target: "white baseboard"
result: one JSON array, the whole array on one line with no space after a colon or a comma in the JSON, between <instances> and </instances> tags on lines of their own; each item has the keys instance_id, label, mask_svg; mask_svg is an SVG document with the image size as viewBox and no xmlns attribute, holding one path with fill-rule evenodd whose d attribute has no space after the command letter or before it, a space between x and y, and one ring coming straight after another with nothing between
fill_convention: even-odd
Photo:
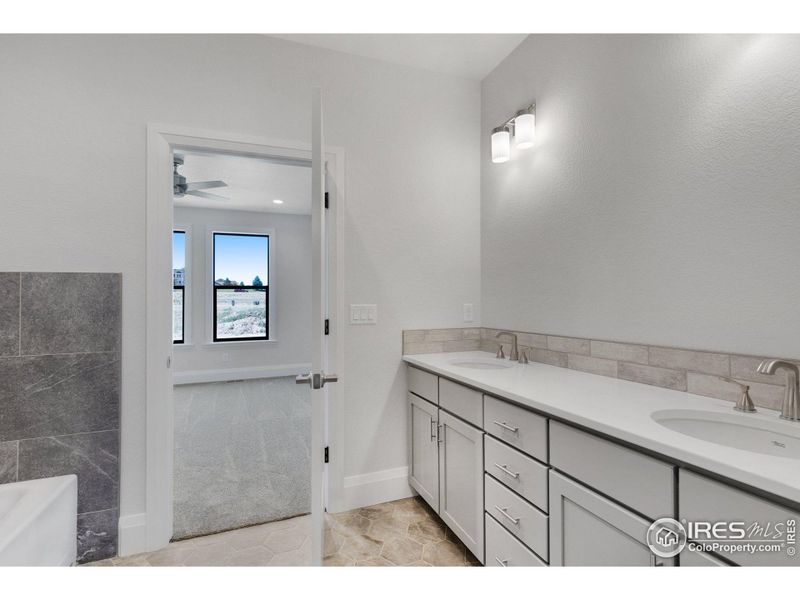
<instances>
[{"instance_id":1,"label":"white baseboard","mask_svg":"<svg viewBox=\"0 0 800 600\"><path fill-rule=\"evenodd\" d=\"M148 551L147 544L146 517L146 513L139 513L120 517L118 524L118 556L128 556Z\"/></svg>"},{"instance_id":2,"label":"white baseboard","mask_svg":"<svg viewBox=\"0 0 800 600\"><path fill-rule=\"evenodd\" d=\"M343 510L349 510L413 496L415 493L408 483L408 467L400 467L391 469L363 474L344 478L344 487Z\"/></svg>"},{"instance_id":3,"label":"white baseboard","mask_svg":"<svg viewBox=\"0 0 800 600\"><path fill-rule=\"evenodd\" d=\"M200 383L228 381L289 376L301 374L310 371L310 364L306 363L223 369L185 371L173 373L173 384L178 385Z\"/></svg>"}]
</instances>

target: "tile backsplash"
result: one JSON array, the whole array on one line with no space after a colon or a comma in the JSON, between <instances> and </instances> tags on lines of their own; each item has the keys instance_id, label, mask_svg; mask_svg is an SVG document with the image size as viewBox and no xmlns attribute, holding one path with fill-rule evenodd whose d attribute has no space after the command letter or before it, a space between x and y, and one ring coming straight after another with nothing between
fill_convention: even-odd
<instances>
[{"instance_id":1,"label":"tile backsplash","mask_svg":"<svg viewBox=\"0 0 800 600\"><path fill-rule=\"evenodd\" d=\"M0 483L5 483L75 473L78 478L78 562L86 562L116 555L119 490L121 279L119 274L81 273L16 273L2 272L0 276Z\"/></svg>"},{"instance_id":2,"label":"tile backsplash","mask_svg":"<svg viewBox=\"0 0 800 600\"><path fill-rule=\"evenodd\" d=\"M722 380L718 376L730 377L750 386L750 395L757 406L779 410L784 394L785 374L761 375L755 371L763 357L728 354L724 353L558 336L536 333L513 331L518 337L519 349L525 349L531 361L605 376L618 378L735 402L741 394L739 386ZM403 354L416 354L477 350L496 352L499 342L495 337L500 330L489 328L452 328L454 329L408 330L403 331ZM507 356L510 350L510 343L506 341L502 343ZM789 360L800 365L800 360Z\"/></svg>"}]
</instances>

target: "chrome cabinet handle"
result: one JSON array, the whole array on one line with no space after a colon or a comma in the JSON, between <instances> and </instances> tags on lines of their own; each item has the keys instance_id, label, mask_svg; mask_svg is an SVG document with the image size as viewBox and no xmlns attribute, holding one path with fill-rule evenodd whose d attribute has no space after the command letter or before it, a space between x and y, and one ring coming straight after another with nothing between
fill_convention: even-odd
<instances>
[{"instance_id":1,"label":"chrome cabinet handle","mask_svg":"<svg viewBox=\"0 0 800 600\"><path fill-rule=\"evenodd\" d=\"M435 421L432 418L430 421L430 431L431 441L435 440L437 436L437 430Z\"/></svg>"},{"instance_id":2,"label":"chrome cabinet handle","mask_svg":"<svg viewBox=\"0 0 800 600\"><path fill-rule=\"evenodd\" d=\"M495 559L495 560L499 565L503 567L507 567L508 565L508 560L503 560L496 556Z\"/></svg>"},{"instance_id":3,"label":"chrome cabinet handle","mask_svg":"<svg viewBox=\"0 0 800 600\"><path fill-rule=\"evenodd\" d=\"M494 423L495 424L502 428L514 433L518 433L519 429L518 427L509 426L506 422L493 421Z\"/></svg>"},{"instance_id":4,"label":"chrome cabinet handle","mask_svg":"<svg viewBox=\"0 0 800 600\"><path fill-rule=\"evenodd\" d=\"M519 473L515 473L511 471L507 468L507 465L502 465L495 463L494 466L499 469L504 473L511 477L516 478L514 479L519 479Z\"/></svg>"},{"instance_id":5,"label":"chrome cabinet handle","mask_svg":"<svg viewBox=\"0 0 800 600\"><path fill-rule=\"evenodd\" d=\"M444 426L438 423L437 428L437 434L438 442L439 444L443 443L444 439L444 432L443 428Z\"/></svg>"},{"instance_id":6,"label":"chrome cabinet handle","mask_svg":"<svg viewBox=\"0 0 800 600\"><path fill-rule=\"evenodd\" d=\"M520 521L520 518L515 518L510 515L507 510L499 506L495 505L495 509L504 517L513 523L513 524L518 525Z\"/></svg>"}]
</instances>

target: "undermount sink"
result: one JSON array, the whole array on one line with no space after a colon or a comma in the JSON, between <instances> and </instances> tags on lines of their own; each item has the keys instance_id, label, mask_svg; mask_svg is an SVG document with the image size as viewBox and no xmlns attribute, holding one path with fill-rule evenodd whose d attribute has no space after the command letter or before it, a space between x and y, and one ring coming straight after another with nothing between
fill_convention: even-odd
<instances>
[{"instance_id":1,"label":"undermount sink","mask_svg":"<svg viewBox=\"0 0 800 600\"><path fill-rule=\"evenodd\" d=\"M480 359L465 359L456 359L449 362L452 366L471 369L490 370L508 369L512 366L507 362L503 362L502 359L488 359L484 360Z\"/></svg>"},{"instance_id":2,"label":"undermount sink","mask_svg":"<svg viewBox=\"0 0 800 600\"><path fill-rule=\"evenodd\" d=\"M800 424L767 421L743 414L730 414L693 410L665 410L655 412L651 416L654 421L662 426L682 434L720 445L755 453L794 459L800 459Z\"/></svg>"}]
</instances>

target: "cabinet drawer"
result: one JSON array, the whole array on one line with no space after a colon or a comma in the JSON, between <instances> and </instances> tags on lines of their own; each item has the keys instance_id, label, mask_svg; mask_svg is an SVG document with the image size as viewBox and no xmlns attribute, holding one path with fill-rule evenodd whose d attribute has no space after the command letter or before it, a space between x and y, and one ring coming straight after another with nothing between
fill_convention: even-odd
<instances>
[{"instance_id":1,"label":"cabinet drawer","mask_svg":"<svg viewBox=\"0 0 800 600\"><path fill-rule=\"evenodd\" d=\"M439 405L443 408L465 420L477 426L482 428L483 422L483 402L481 392L472 389L455 383L443 378L439 382Z\"/></svg>"},{"instance_id":2,"label":"cabinet drawer","mask_svg":"<svg viewBox=\"0 0 800 600\"><path fill-rule=\"evenodd\" d=\"M749 532L744 536L748 539L778 543L786 541L787 521L793 520L795 529L800 521L800 511L793 510L739 489L680 468L679 479L679 494L680 518L692 522L739 522ZM737 564L751 566L800 566L800 558L796 555L789 557L785 547L780 550L772 552L759 551L755 552L732 552L719 549L714 551ZM711 538L696 533L689 537L698 542L714 541L739 543L747 540L731 540ZM762 528L758 533L749 533L750 526ZM781 527L784 531L782 535L777 535L777 527ZM687 549L681 555L682 563L685 555L690 554ZM795 537L795 549L798 542Z\"/></svg>"},{"instance_id":3,"label":"cabinet drawer","mask_svg":"<svg viewBox=\"0 0 800 600\"><path fill-rule=\"evenodd\" d=\"M512 448L488 436L485 439L485 470L499 481L522 496L542 510L548 512L548 467Z\"/></svg>"},{"instance_id":4,"label":"cabinet drawer","mask_svg":"<svg viewBox=\"0 0 800 600\"><path fill-rule=\"evenodd\" d=\"M550 421L550 464L558 469L651 518L674 516L674 468L669 464L614 443L557 422Z\"/></svg>"},{"instance_id":5,"label":"cabinet drawer","mask_svg":"<svg viewBox=\"0 0 800 600\"><path fill-rule=\"evenodd\" d=\"M485 511L493 517L506 529L537 554L546 560L548 556L548 519L547 515L495 480L491 476L485 475Z\"/></svg>"},{"instance_id":6,"label":"cabinet drawer","mask_svg":"<svg viewBox=\"0 0 800 600\"><path fill-rule=\"evenodd\" d=\"M438 404L438 377L432 374L410 366L407 366L407 385L409 391L435 404Z\"/></svg>"},{"instance_id":7,"label":"cabinet drawer","mask_svg":"<svg viewBox=\"0 0 800 600\"><path fill-rule=\"evenodd\" d=\"M495 437L542 461L547 463L547 419L532 412L507 402L488 396L484 396L484 430Z\"/></svg>"},{"instance_id":8,"label":"cabinet drawer","mask_svg":"<svg viewBox=\"0 0 800 600\"><path fill-rule=\"evenodd\" d=\"M494 520L488 513L485 517L486 543L486 556L485 565L490 567L507 566L548 566L544 562Z\"/></svg>"}]
</instances>

